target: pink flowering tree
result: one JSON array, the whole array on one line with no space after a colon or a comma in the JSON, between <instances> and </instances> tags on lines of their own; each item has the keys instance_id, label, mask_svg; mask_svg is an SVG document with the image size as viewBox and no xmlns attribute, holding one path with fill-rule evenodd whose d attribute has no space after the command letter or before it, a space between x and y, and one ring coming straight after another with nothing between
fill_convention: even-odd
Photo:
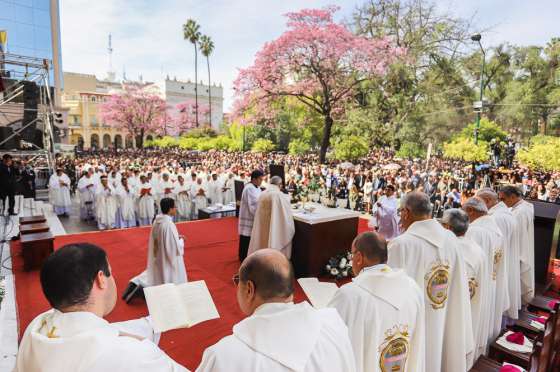
<instances>
[{"instance_id":1,"label":"pink flowering tree","mask_svg":"<svg viewBox=\"0 0 560 372\"><path fill-rule=\"evenodd\" d=\"M197 127L197 106L195 100L187 100L176 105L176 109L174 115L174 130L177 135L184 133L191 129ZM198 119L203 121L203 125L209 125L209 114L210 110L208 105L202 104L198 104Z\"/></svg>"},{"instance_id":2,"label":"pink flowering tree","mask_svg":"<svg viewBox=\"0 0 560 372\"><path fill-rule=\"evenodd\" d=\"M329 7L322 9L306 9L286 15L288 29L277 39L267 43L256 55L254 64L246 69L241 69L234 85L237 97L234 107L236 115L241 122L250 114L253 119L269 118L272 112L273 102L279 98L289 96L295 98L323 117L324 124L320 155L321 162L325 161L327 151L330 145L330 139L335 115L342 112L346 103L353 97L362 82L374 76L382 75L390 64L405 52L401 49L393 47L389 39L378 39L374 40L354 35L345 25L334 22L333 16L339 7Z\"/></svg>"},{"instance_id":3,"label":"pink flowering tree","mask_svg":"<svg viewBox=\"0 0 560 372\"><path fill-rule=\"evenodd\" d=\"M99 107L101 119L111 126L126 131L135 138L137 147L141 148L143 145L143 140L146 133L156 133L160 131L166 112L166 103L159 95L145 88L132 85L125 85L122 91L111 95L110 98Z\"/></svg>"}]
</instances>

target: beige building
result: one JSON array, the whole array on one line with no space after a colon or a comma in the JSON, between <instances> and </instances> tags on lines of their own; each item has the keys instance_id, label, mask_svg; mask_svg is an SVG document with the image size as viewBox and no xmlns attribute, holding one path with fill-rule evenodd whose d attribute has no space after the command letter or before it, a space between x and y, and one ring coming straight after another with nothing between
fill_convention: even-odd
<instances>
[{"instance_id":1,"label":"beige building","mask_svg":"<svg viewBox=\"0 0 560 372\"><path fill-rule=\"evenodd\" d=\"M65 85L62 97L62 105L67 111L67 119L69 131L69 142L79 148L88 149L95 147L96 149L119 148L130 148L134 146L134 140L126 131L113 128L101 120L99 114L99 105L107 100L111 92L118 91L122 87L121 83L99 80L93 75L64 72ZM135 84L147 85L148 84L136 82Z\"/></svg>"},{"instance_id":2,"label":"beige building","mask_svg":"<svg viewBox=\"0 0 560 372\"><path fill-rule=\"evenodd\" d=\"M134 139L124 130L115 129L102 121L99 115L99 105L107 100L111 93L117 92L123 87L121 82L102 80L97 79L95 75L68 72L64 72L64 89L61 100L62 106L65 112L68 125L68 143L82 149L130 148L134 146ZM173 112L177 104L190 100L194 101L195 96L194 83L188 81L184 82L167 78L161 83L148 83L141 81L134 82L126 81L127 84L135 84L145 86L152 86L166 101ZM212 100L212 127L219 132L223 117L223 87L214 84L210 89ZM199 105L208 105L208 95L209 87L204 85L198 85ZM200 117L200 125L208 124L209 117ZM148 134L145 139L149 139L153 136Z\"/></svg>"}]
</instances>

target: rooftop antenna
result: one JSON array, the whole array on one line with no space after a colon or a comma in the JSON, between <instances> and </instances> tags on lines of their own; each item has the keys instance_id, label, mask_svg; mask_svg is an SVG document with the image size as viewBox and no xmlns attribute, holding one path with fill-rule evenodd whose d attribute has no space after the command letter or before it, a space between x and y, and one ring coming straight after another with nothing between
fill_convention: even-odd
<instances>
[{"instance_id":1,"label":"rooftop antenna","mask_svg":"<svg viewBox=\"0 0 560 372\"><path fill-rule=\"evenodd\" d=\"M112 61L113 53L112 40L112 36L110 33L108 36L108 50L107 48L109 59L109 67L107 75L107 79L110 81L114 81L116 76L115 77L115 73L113 69L113 59Z\"/></svg>"}]
</instances>

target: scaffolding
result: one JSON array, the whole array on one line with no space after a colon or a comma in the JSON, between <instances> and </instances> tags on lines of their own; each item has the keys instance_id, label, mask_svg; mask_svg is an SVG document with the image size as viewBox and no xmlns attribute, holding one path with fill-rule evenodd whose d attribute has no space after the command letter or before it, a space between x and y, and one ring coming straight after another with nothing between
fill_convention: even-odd
<instances>
[{"instance_id":1,"label":"scaffolding","mask_svg":"<svg viewBox=\"0 0 560 372\"><path fill-rule=\"evenodd\" d=\"M38 164L43 163L48 168L49 172L53 172L55 164L54 129L54 105L49 78L51 67L50 60L6 53L2 53L0 49L0 76L3 80L4 90L0 94L0 117L17 116L20 112L29 111L37 111L37 118L27 123L23 123L23 114L20 121L21 127L13 129L13 133L5 138L0 138L0 148L11 140L19 138L27 128L34 125L41 128L43 148L31 142L21 141L17 150L1 151L17 156L23 156L28 157L28 161ZM13 105L23 99L24 85L32 82L37 85L39 94L37 108L27 108L24 103L22 111ZM7 125L15 126L13 121Z\"/></svg>"}]
</instances>

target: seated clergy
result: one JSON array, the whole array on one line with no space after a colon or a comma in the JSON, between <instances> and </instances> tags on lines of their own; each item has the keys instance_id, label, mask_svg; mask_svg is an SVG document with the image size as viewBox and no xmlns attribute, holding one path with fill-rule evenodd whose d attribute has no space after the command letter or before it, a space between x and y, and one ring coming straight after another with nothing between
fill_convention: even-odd
<instances>
[{"instance_id":1,"label":"seated clergy","mask_svg":"<svg viewBox=\"0 0 560 372\"><path fill-rule=\"evenodd\" d=\"M100 247L86 243L80 243L64 246L51 255L43 265L40 276L43 292L53 309L37 316L28 326L22 339L17 357L15 372L41 371L46 372L99 372L103 371L120 372L130 371L141 372L167 371L172 372L183 372L187 370L175 362L151 341L156 335L146 318L128 322L128 328L143 329L146 338L130 334L120 330L124 324L110 323L103 319L113 310L117 299L116 286L106 254Z\"/></svg>"},{"instance_id":2,"label":"seated clergy","mask_svg":"<svg viewBox=\"0 0 560 372\"><path fill-rule=\"evenodd\" d=\"M402 371L423 372L425 351L424 344L424 305L423 294L419 286L400 269L391 269L387 264L387 244L381 235L371 232L366 232L356 237L352 245L352 269L356 276L352 282L340 287L328 306L336 308L348 327L356 361L356 370L360 372Z\"/></svg>"},{"instance_id":3,"label":"seated clergy","mask_svg":"<svg viewBox=\"0 0 560 372\"><path fill-rule=\"evenodd\" d=\"M470 359L467 365L470 368L480 355L484 353L487 345L488 324L492 312L486 309L489 303L490 277L487 268L486 256L482 248L475 242L465 236L469 228L469 217L463 210L455 208L445 211L441 222L444 227L450 230L458 237L459 243L459 248L465 261L465 270L468 280L471 309L473 334L475 347L473 354L470 354Z\"/></svg>"},{"instance_id":4,"label":"seated clergy","mask_svg":"<svg viewBox=\"0 0 560 372\"><path fill-rule=\"evenodd\" d=\"M255 372L299 371L303 372L320 371L337 371L354 372L355 368L352 348L346 327L335 309L316 310L306 302L293 304L294 280L293 268L287 258L276 250L262 249L247 257L242 264L234 280L237 284L237 297L240 308L248 317L234 326L232 335L226 337L206 350L197 371L232 371Z\"/></svg>"},{"instance_id":5,"label":"seated clergy","mask_svg":"<svg viewBox=\"0 0 560 372\"><path fill-rule=\"evenodd\" d=\"M269 187L259 196L252 229L248 253L251 254L259 249L268 248L279 250L289 259L291 258L292 240L295 233L295 226L289 196L281 192L282 182L281 176L272 176Z\"/></svg>"},{"instance_id":6,"label":"seated clergy","mask_svg":"<svg viewBox=\"0 0 560 372\"><path fill-rule=\"evenodd\" d=\"M173 220L177 212L174 199L168 198L163 198L160 203L162 214L157 216L152 226L149 243L146 283L149 286L153 286L168 283L172 283L179 284L187 282L187 275L183 258L184 252L184 237L179 235Z\"/></svg>"}]
</instances>

